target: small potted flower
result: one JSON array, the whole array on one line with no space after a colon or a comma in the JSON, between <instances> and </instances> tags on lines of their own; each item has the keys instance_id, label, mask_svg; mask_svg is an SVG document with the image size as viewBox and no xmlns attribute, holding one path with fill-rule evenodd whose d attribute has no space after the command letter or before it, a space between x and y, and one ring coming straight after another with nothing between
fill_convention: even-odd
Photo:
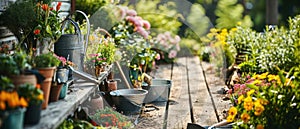
<instances>
[{"instance_id":1,"label":"small potted flower","mask_svg":"<svg viewBox=\"0 0 300 129\"><path fill-rule=\"evenodd\" d=\"M44 110L48 105L48 103L50 92L52 81L52 79L54 75L55 71L57 67L60 63L60 61L54 53L50 52L48 53L40 54L34 58L35 68L37 68L40 74L42 74L45 78L41 85L41 89L43 90L44 94L44 98L45 100L42 107L43 107Z\"/></svg>"},{"instance_id":2,"label":"small potted flower","mask_svg":"<svg viewBox=\"0 0 300 129\"><path fill-rule=\"evenodd\" d=\"M0 120L3 121L1 127L3 129L21 129L23 128L24 118L24 113L28 104L25 98L20 96L16 90L14 90L14 88L13 84L9 78L2 76L0 76L0 88L1 86L0 93Z\"/></svg>"},{"instance_id":3,"label":"small potted flower","mask_svg":"<svg viewBox=\"0 0 300 129\"><path fill-rule=\"evenodd\" d=\"M37 49L37 54L40 54L49 52L49 51L53 50L53 44L61 35L61 23L63 19L62 19L58 16L60 8L62 4L60 1L56 6L57 7L50 7L49 4L43 3L38 2L36 6L37 18L36 21L37 21L37 25L34 29L34 31L33 31L35 39L37 40L37 45L36 43Z\"/></svg>"},{"instance_id":4,"label":"small potted flower","mask_svg":"<svg viewBox=\"0 0 300 129\"><path fill-rule=\"evenodd\" d=\"M29 104L25 113L24 122L26 124L33 125L38 123L40 119L41 115L42 105L43 99L44 101L43 91L38 87L36 87L40 85L35 86L27 83L27 84L20 85L20 86L17 90L20 96L25 98Z\"/></svg>"}]
</instances>

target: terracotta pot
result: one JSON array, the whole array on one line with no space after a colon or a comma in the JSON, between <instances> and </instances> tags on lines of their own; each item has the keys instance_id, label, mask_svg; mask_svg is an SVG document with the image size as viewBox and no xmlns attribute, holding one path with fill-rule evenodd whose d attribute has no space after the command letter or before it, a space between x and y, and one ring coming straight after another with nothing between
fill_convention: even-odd
<instances>
[{"instance_id":1,"label":"terracotta pot","mask_svg":"<svg viewBox=\"0 0 300 129\"><path fill-rule=\"evenodd\" d=\"M25 75L13 75L9 77L12 81L16 88L21 85L24 84L28 83L34 85L32 86L36 86L37 82L37 79L35 75L33 74L27 74L29 75L25 74L27 75L23 74Z\"/></svg>"},{"instance_id":2,"label":"terracotta pot","mask_svg":"<svg viewBox=\"0 0 300 129\"><path fill-rule=\"evenodd\" d=\"M96 65L95 68L95 76L98 78L100 76L101 72L104 72L104 66L102 65Z\"/></svg>"},{"instance_id":3,"label":"terracotta pot","mask_svg":"<svg viewBox=\"0 0 300 129\"><path fill-rule=\"evenodd\" d=\"M112 91L117 90L117 81L111 80L109 81L108 82L108 91Z\"/></svg>"},{"instance_id":4,"label":"terracotta pot","mask_svg":"<svg viewBox=\"0 0 300 129\"><path fill-rule=\"evenodd\" d=\"M58 84L56 85L52 85L51 87L49 99L50 102L54 102L59 100L59 97L63 84Z\"/></svg>"},{"instance_id":5,"label":"terracotta pot","mask_svg":"<svg viewBox=\"0 0 300 129\"><path fill-rule=\"evenodd\" d=\"M43 75L45 78L46 79L42 82L41 87L41 88L44 93L44 101L42 105L42 109L46 109L48 105L49 98L51 86L52 80L52 78L54 74L56 67L50 67L48 68L38 68L39 73Z\"/></svg>"}]
</instances>

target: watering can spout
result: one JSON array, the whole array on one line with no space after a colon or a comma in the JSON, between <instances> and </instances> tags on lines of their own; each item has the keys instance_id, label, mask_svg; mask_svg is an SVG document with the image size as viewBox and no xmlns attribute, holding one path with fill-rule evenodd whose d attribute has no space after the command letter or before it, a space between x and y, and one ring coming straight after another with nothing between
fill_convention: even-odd
<instances>
[{"instance_id":1,"label":"watering can spout","mask_svg":"<svg viewBox=\"0 0 300 129\"><path fill-rule=\"evenodd\" d=\"M82 79L86 80L90 82L95 83L99 85L102 81L100 80L98 80L92 77L88 74L75 70L72 66L67 66L73 71L74 75L75 76Z\"/></svg>"}]
</instances>

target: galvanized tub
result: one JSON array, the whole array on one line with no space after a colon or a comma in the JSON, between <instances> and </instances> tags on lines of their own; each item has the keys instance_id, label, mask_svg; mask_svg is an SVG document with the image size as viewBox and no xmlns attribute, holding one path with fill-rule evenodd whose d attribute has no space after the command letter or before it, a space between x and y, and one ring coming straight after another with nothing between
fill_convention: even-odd
<instances>
[{"instance_id":1,"label":"galvanized tub","mask_svg":"<svg viewBox=\"0 0 300 129\"><path fill-rule=\"evenodd\" d=\"M146 96L144 100L144 103L160 102L164 102L168 101L169 93L172 85L172 81L167 79L153 79L150 86L146 85L143 85L142 88L146 90L148 90L148 94Z\"/></svg>"},{"instance_id":2,"label":"galvanized tub","mask_svg":"<svg viewBox=\"0 0 300 129\"><path fill-rule=\"evenodd\" d=\"M110 94L112 97L113 103L116 107L117 111L122 113L125 115L135 115L140 113L143 102L145 97L148 92L147 90L141 89L118 89L120 90L111 91Z\"/></svg>"}]
</instances>

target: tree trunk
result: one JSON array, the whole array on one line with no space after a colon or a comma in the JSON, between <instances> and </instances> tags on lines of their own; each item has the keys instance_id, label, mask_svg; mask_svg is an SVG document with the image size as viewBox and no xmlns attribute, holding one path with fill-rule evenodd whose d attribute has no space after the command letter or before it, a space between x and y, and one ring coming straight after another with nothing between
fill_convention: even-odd
<instances>
[{"instance_id":1,"label":"tree trunk","mask_svg":"<svg viewBox=\"0 0 300 129\"><path fill-rule=\"evenodd\" d=\"M278 23L278 0L266 0L266 24L269 25L277 25Z\"/></svg>"}]
</instances>

